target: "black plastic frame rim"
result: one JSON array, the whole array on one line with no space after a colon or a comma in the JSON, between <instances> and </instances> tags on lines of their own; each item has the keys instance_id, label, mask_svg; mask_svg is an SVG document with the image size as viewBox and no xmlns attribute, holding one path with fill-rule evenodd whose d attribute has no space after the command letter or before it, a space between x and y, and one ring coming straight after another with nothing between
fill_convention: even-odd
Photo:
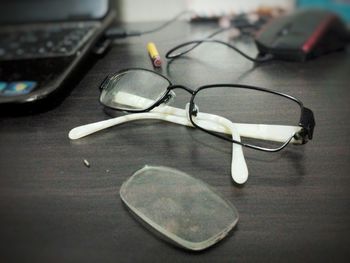
<instances>
[{"instance_id":1,"label":"black plastic frame rim","mask_svg":"<svg viewBox=\"0 0 350 263\"><path fill-rule=\"evenodd\" d=\"M159 100L149 107L142 110L133 110L111 107L104 104L101 100L99 100L102 105L108 109L133 113L141 113L148 112L166 101L170 92L175 89L181 89L185 90L191 94L189 112L190 120L194 127L214 136L245 147L266 152L278 152L287 146L292 139L302 140L303 145L308 139L312 139L315 123L313 113L310 109L304 107L302 102L298 99L290 95L277 91L259 87L241 84L214 84L201 86L193 90L185 86L179 85L173 85L171 81L160 73L148 69L138 68L128 68L106 77L100 86L101 93L111 79L116 77L121 74L124 74L131 71L143 71L158 75L160 77L166 80L169 84L164 93ZM266 148L240 142L211 131L205 129L197 125L193 119L195 105L194 101L197 93L204 89L215 88L219 87L240 88L254 90L268 93L286 98L298 104L300 108L300 120L298 124L301 128L299 132L294 134L284 143L280 147L274 148Z\"/></svg>"}]
</instances>

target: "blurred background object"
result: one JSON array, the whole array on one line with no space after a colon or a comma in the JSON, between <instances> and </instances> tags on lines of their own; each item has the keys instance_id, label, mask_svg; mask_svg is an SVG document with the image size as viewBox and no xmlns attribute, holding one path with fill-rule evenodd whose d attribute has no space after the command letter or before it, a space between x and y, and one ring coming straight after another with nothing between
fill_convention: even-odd
<instances>
[{"instance_id":1,"label":"blurred background object","mask_svg":"<svg viewBox=\"0 0 350 263\"><path fill-rule=\"evenodd\" d=\"M281 9L287 11L293 10L294 6L294 0L259 0L243 1L221 0L214 1L210 0L186 0L187 8L194 11L196 17L200 19L220 17L233 16L238 14L254 12L261 9Z\"/></svg>"},{"instance_id":2,"label":"blurred background object","mask_svg":"<svg viewBox=\"0 0 350 263\"><path fill-rule=\"evenodd\" d=\"M295 0L252 0L246 1L224 0L164 0L150 0L146 1L134 0L122 0L116 2L119 7L119 20L122 22L131 22L154 21L167 20L171 17L184 10L193 10L196 18L207 18L227 16L240 13L254 11L257 9L264 7L276 7L287 10L292 10L295 4Z\"/></svg>"},{"instance_id":3,"label":"blurred background object","mask_svg":"<svg viewBox=\"0 0 350 263\"><path fill-rule=\"evenodd\" d=\"M186 9L186 0L149 0L145 1L139 0L115 0L118 11L118 21L123 22L135 22L158 21L165 21Z\"/></svg>"},{"instance_id":4,"label":"blurred background object","mask_svg":"<svg viewBox=\"0 0 350 263\"><path fill-rule=\"evenodd\" d=\"M227 0L149 0L145 1L137 0L116 0L119 11L118 18L120 22L133 22L156 21L166 20L184 10L193 10L197 18L207 18L231 16L235 14L245 13L254 11L275 8L282 9L286 11L291 11L297 8L316 7L325 8L333 11L337 13L343 18L348 21L350 21L350 0L251 0L247 1Z\"/></svg>"},{"instance_id":5,"label":"blurred background object","mask_svg":"<svg viewBox=\"0 0 350 263\"><path fill-rule=\"evenodd\" d=\"M302 8L307 7L315 7L324 8L333 11L337 13L344 19L348 22L350 22L350 0L298 0L297 2L297 6Z\"/></svg>"}]
</instances>

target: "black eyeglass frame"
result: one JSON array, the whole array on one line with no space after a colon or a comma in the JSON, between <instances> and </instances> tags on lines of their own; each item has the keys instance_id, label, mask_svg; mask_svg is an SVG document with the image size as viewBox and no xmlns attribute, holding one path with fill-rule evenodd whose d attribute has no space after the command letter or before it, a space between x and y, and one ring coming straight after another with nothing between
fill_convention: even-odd
<instances>
[{"instance_id":1,"label":"black eyeglass frame","mask_svg":"<svg viewBox=\"0 0 350 263\"><path fill-rule=\"evenodd\" d=\"M213 84L201 86L194 90L182 85L174 85L168 78L157 72L148 69L140 68L129 68L117 72L111 75L109 75L104 79L99 88L101 92L108 87L109 81L115 78L119 75L124 74L130 71L145 71L157 75L167 81L169 85L163 95L153 104L147 108L142 110L125 109L112 107L103 103L100 96L99 102L105 107L112 110L124 111L131 113L142 113L151 111L154 108L168 101L171 97L171 91L175 89L182 89L190 93L191 95L189 111L190 120L193 126L207 133L230 142L235 143L248 148L269 152L276 152L281 150L286 147L293 138L301 142L302 145L313 139L313 133L315 125L314 114L309 108L304 107L303 103L299 99L284 93L264 88L241 84ZM240 142L222 135L205 129L197 125L192 118L192 117L197 115L197 111L195 105L194 100L198 92L204 89L213 88L217 88L222 87L240 88L265 92L286 98L293 101L299 105L300 109L300 119L298 124L302 129L291 136L282 146L273 149L261 147L258 146Z\"/></svg>"}]
</instances>

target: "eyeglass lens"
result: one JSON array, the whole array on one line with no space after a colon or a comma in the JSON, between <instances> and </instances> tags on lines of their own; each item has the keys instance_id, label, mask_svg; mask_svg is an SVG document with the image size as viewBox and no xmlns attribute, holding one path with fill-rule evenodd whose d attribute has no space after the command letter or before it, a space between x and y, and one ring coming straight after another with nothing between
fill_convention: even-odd
<instances>
[{"instance_id":1,"label":"eyeglass lens","mask_svg":"<svg viewBox=\"0 0 350 263\"><path fill-rule=\"evenodd\" d=\"M194 99L194 103L198 108L199 112L214 114L225 118L234 123L259 124L297 126L300 116L300 108L299 104L292 100L276 94L254 89L225 86L221 87L213 87L201 89L196 95ZM242 137L242 142L261 147L272 149L282 146L289 138L284 141L279 143L265 140L249 139ZM201 123L197 121L195 117L192 117L193 122L200 127L204 129L206 127L201 127Z\"/></svg>"},{"instance_id":2,"label":"eyeglass lens","mask_svg":"<svg viewBox=\"0 0 350 263\"><path fill-rule=\"evenodd\" d=\"M108 107L123 110L145 110L152 106L156 102L167 92L167 88L170 84L168 80L157 74L144 70L136 70L129 70L111 77L110 79L102 91L100 97L100 102Z\"/></svg>"}]
</instances>

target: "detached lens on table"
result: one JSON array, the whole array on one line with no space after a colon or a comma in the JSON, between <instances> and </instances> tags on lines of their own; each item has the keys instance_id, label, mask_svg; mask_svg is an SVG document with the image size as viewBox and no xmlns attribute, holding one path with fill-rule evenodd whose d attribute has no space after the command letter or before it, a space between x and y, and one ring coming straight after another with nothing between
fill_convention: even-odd
<instances>
[{"instance_id":1,"label":"detached lens on table","mask_svg":"<svg viewBox=\"0 0 350 263\"><path fill-rule=\"evenodd\" d=\"M213 245L225 237L229 232L238 222L238 213L233 205L223 199L205 183L192 177L187 174L177 170L165 167L158 167L146 166L134 173L132 177L123 184L120 191L120 195L123 201L133 214L147 224L154 231L159 234L167 240L181 247L191 250L202 250Z\"/></svg>"}]
</instances>

